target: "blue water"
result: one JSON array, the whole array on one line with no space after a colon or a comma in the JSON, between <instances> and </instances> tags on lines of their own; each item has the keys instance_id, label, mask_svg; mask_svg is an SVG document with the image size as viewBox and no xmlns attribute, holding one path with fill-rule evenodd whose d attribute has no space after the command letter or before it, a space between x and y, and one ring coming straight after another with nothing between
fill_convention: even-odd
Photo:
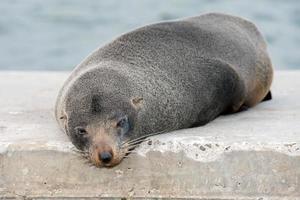
<instances>
[{"instance_id":1,"label":"blue water","mask_svg":"<svg viewBox=\"0 0 300 200\"><path fill-rule=\"evenodd\" d=\"M195 15L212 11L224 12L245 17L255 22L265 37L269 45L269 50L275 69L291 69L300 68L300 0L294 0L223 0L118 0L4 0L0 0L0 69L41 70L68 70L73 68L93 50L111 40L120 34L149 23Z\"/></svg>"}]
</instances>

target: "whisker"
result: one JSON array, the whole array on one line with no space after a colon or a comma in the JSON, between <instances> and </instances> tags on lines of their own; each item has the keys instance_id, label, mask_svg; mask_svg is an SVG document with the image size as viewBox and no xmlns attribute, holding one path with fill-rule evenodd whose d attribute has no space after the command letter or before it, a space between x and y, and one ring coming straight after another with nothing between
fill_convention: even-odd
<instances>
[{"instance_id":1,"label":"whisker","mask_svg":"<svg viewBox=\"0 0 300 200\"><path fill-rule=\"evenodd\" d=\"M165 132L168 130L163 130L165 131L160 131L155 133L147 134L149 135L142 136L126 142L123 142L121 146L121 149L128 149L126 155L127 155L133 152L132 150L133 150L142 142L150 141L152 139L146 138L148 137L160 134Z\"/></svg>"},{"instance_id":2,"label":"whisker","mask_svg":"<svg viewBox=\"0 0 300 200\"><path fill-rule=\"evenodd\" d=\"M122 158L127 158L132 154L136 154L138 152L129 152Z\"/></svg>"},{"instance_id":3,"label":"whisker","mask_svg":"<svg viewBox=\"0 0 300 200\"><path fill-rule=\"evenodd\" d=\"M86 152L76 152L78 156L79 155L81 156L84 155L88 155L88 153Z\"/></svg>"},{"instance_id":4,"label":"whisker","mask_svg":"<svg viewBox=\"0 0 300 200\"><path fill-rule=\"evenodd\" d=\"M129 158L130 156L130 154L126 155L122 158Z\"/></svg>"},{"instance_id":5,"label":"whisker","mask_svg":"<svg viewBox=\"0 0 300 200\"><path fill-rule=\"evenodd\" d=\"M79 153L77 155L79 159L81 159L85 161L84 163L86 164L90 164L91 162L89 154L89 152L76 149L75 151L73 148L74 152Z\"/></svg>"},{"instance_id":6,"label":"whisker","mask_svg":"<svg viewBox=\"0 0 300 200\"><path fill-rule=\"evenodd\" d=\"M79 149L75 147L70 148L74 151L81 151L79 152L84 151L84 150Z\"/></svg>"},{"instance_id":7,"label":"whisker","mask_svg":"<svg viewBox=\"0 0 300 200\"><path fill-rule=\"evenodd\" d=\"M135 142L135 141L144 139L148 137L160 134L167 132L167 128L166 130L161 131L145 135L142 136L126 142L121 143L123 144L126 143L130 143Z\"/></svg>"},{"instance_id":8,"label":"whisker","mask_svg":"<svg viewBox=\"0 0 300 200\"><path fill-rule=\"evenodd\" d=\"M130 151L126 153L131 153L129 154L134 153L138 153L138 151Z\"/></svg>"},{"instance_id":9,"label":"whisker","mask_svg":"<svg viewBox=\"0 0 300 200\"><path fill-rule=\"evenodd\" d=\"M142 143L143 142L147 142L151 140L148 138L145 139L136 141L135 141L131 143L127 143L123 145L126 145L130 146L133 145L138 145ZM126 147L128 146L124 146Z\"/></svg>"},{"instance_id":10,"label":"whisker","mask_svg":"<svg viewBox=\"0 0 300 200\"><path fill-rule=\"evenodd\" d=\"M74 149L71 151L78 153L84 153L84 151L76 149Z\"/></svg>"},{"instance_id":11,"label":"whisker","mask_svg":"<svg viewBox=\"0 0 300 200\"><path fill-rule=\"evenodd\" d=\"M81 150L75 149L73 149L73 152L75 152L81 155L87 155L88 153L88 151Z\"/></svg>"},{"instance_id":12,"label":"whisker","mask_svg":"<svg viewBox=\"0 0 300 200\"><path fill-rule=\"evenodd\" d=\"M87 154L86 156L82 156L82 158L87 159L89 159L89 156Z\"/></svg>"},{"instance_id":13,"label":"whisker","mask_svg":"<svg viewBox=\"0 0 300 200\"><path fill-rule=\"evenodd\" d=\"M145 135L141 136L130 141L128 142L134 142L134 141L143 139L154 135L160 134L164 131L160 131L162 132L158 132Z\"/></svg>"},{"instance_id":14,"label":"whisker","mask_svg":"<svg viewBox=\"0 0 300 200\"><path fill-rule=\"evenodd\" d=\"M121 147L121 150L126 149L130 150L135 148L136 147L140 145L140 143L136 143L138 144L131 144L124 146Z\"/></svg>"},{"instance_id":15,"label":"whisker","mask_svg":"<svg viewBox=\"0 0 300 200\"><path fill-rule=\"evenodd\" d=\"M136 149L133 148L128 150L127 149L126 154L134 153L137 153L138 151Z\"/></svg>"},{"instance_id":16,"label":"whisker","mask_svg":"<svg viewBox=\"0 0 300 200\"><path fill-rule=\"evenodd\" d=\"M84 156L89 156L89 153L82 153L79 155Z\"/></svg>"},{"instance_id":17,"label":"whisker","mask_svg":"<svg viewBox=\"0 0 300 200\"><path fill-rule=\"evenodd\" d=\"M121 143L124 144L130 141L130 139L128 139L124 141Z\"/></svg>"},{"instance_id":18,"label":"whisker","mask_svg":"<svg viewBox=\"0 0 300 200\"><path fill-rule=\"evenodd\" d=\"M88 153L86 152L83 152L79 153L79 155L88 155Z\"/></svg>"},{"instance_id":19,"label":"whisker","mask_svg":"<svg viewBox=\"0 0 300 200\"><path fill-rule=\"evenodd\" d=\"M153 133L136 138L132 140L128 140L124 141L121 145L121 149L127 149L127 150L124 157L122 158L127 158L129 157L131 153L137 153L137 150L135 150L135 146L136 148L141 142L146 141L150 141L152 140L146 137L148 137L164 133L168 131L168 129L161 131L154 133Z\"/></svg>"},{"instance_id":20,"label":"whisker","mask_svg":"<svg viewBox=\"0 0 300 200\"><path fill-rule=\"evenodd\" d=\"M89 156L84 156L80 155L79 158L85 159L83 160L89 159Z\"/></svg>"}]
</instances>

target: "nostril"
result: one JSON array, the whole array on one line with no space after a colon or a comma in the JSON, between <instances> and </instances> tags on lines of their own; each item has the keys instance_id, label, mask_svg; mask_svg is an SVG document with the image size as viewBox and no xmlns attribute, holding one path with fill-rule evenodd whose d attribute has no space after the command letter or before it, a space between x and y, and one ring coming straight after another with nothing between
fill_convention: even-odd
<instances>
[{"instance_id":1,"label":"nostril","mask_svg":"<svg viewBox=\"0 0 300 200\"><path fill-rule=\"evenodd\" d=\"M104 163L109 163L110 162L112 158L112 154L109 152L104 151L106 152L101 152L99 155L99 159Z\"/></svg>"}]
</instances>

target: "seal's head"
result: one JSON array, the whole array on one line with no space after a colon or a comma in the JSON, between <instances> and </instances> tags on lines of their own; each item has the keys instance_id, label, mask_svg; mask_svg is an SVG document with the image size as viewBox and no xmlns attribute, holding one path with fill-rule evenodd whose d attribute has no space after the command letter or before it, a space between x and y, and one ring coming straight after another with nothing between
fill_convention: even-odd
<instances>
[{"instance_id":1,"label":"seal's head","mask_svg":"<svg viewBox=\"0 0 300 200\"><path fill-rule=\"evenodd\" d=\"M71 113L66 114L65 130L71 139L72 142L95 166L100 167L104 166L109 167L114 166L121 162L125 155L128 154L135 145L130 143L131 140L137 137L133 131L136 118L137 107L142 102L142 98L139 97L131 99L128 103L124 102L118 105L107 107L106 108L99 105L99 97L96 95L92 97L90 110L87 112L80 110L75 110Z\"/></svg>"},{"instance_id":2,"label":"seal's head","mask_svg":"<svg viewBox=\"0 0 300 200\"><path fill-rule=\"evenodd\" d=\"M121 162L125 155L129 153L132 148L134 148L134 143L127 142L138 137L138 135L135 130L138 113L143 103L143 97L131 97L130 91L121 92L116 90L119 86L115 84L125 84L121 81L115 81L110 83L109 79L102 81L109 86L99 87L100 83L95 83L93 80L82 77L70 88L65 100L65 109L61 119L63 122L65 131L75 146L97 167L109 167L114 166Z\"/></svg>"}]
</instances>

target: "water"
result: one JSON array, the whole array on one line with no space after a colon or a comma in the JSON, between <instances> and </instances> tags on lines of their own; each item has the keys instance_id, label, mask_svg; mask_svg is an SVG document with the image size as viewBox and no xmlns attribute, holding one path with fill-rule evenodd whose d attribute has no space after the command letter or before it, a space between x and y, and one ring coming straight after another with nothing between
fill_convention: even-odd
<instances>
[{"instance_id":1,"label":"water","mask_svg":"<svg viewBox=\"0 0 300 200\"><path fill-rule=\"evenodd\" d=\"M20 0L0 0L0 69L27 70L71 70L93 50L111 40L120 34L133 29L139 26L154 22L201 14L201 13L213 11L224 12L245 17L255 22L267 40L272 61L276 69L300 69L300 0L241 0L237 1L223 0L119 0Z\"/></svg>"}]
</instances>

